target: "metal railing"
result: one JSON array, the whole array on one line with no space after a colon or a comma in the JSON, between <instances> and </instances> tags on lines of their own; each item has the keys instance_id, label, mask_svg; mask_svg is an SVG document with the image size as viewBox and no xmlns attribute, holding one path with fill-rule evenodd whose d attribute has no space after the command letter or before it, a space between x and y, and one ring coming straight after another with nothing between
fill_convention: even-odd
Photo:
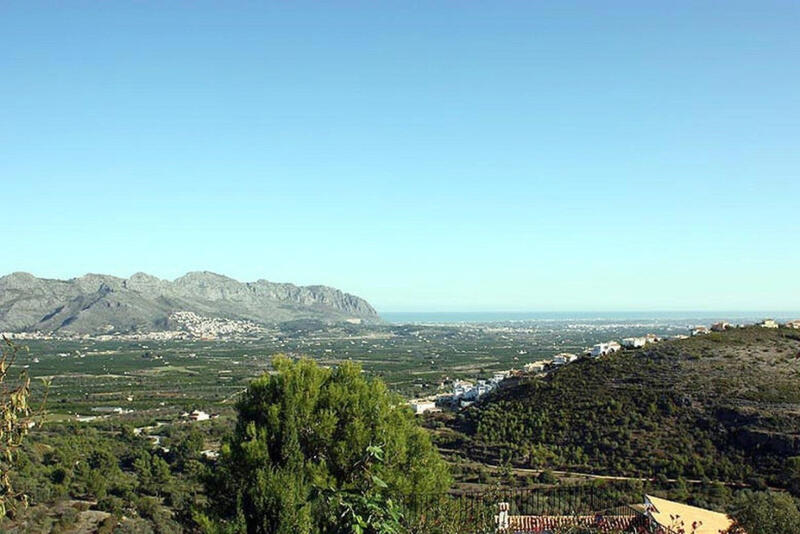
<instances>
[{"instance_id":1,"label":"metal railing","mask_svg":"<svg viewBox=\"0 0 800 534\"><path fill-rule=\"evenodd\" d=\"M551 525L556 525L558 532L605 533L627 532L646 533L655 532L642 512L630 506L623 497L583 486L519 489L499 488L478 492L455 492L445 495L415 495L404 501L405 521L410 534L511 534L553 532Z\"/></svg>"}]
</instances>

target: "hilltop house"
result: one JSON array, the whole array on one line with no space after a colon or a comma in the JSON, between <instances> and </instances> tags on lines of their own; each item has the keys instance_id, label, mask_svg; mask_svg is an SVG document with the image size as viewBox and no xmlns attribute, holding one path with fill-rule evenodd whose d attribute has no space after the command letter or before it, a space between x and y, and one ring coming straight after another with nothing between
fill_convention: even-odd
<instances>
[{"instance_id":1,"label":"hilltop house","mask_svg":"<svg viewBox=\"0 0 800 534\"><path fill-rule=\"evenodd\" d=\"M799 329L800 329L800 319L795 319L797 320L788 321L785 325L786 328Z\"/></svg>"},{"instance_id":2,"label":"hilltop house","mask_svg":"<svg viewBox=\"0 0 800 534\"><path fill-rule=\"evenodd\" d=\"M572 362L578 359L577 355L570 353L561 353L554 356L552 362L553 365L558 366L564 365Z\"/></svg>"},{"instance_id":3,"label":"hilltop house","mask_svg":"<svg viewBox=\"0 0 800 534\"><path fill-rule=\"evenodd\" d=\"M779 326L778 324L775 320L771 319L765 319L761 322L757 324L764 328L778 328Z\"/></svg>"},{"instance_id":4,"label":"hilltop house","mask_svg":"<svg viewBox=\"0 0 800 534\"><path fill-rule=\"evenodd\" d=\"M647 342L648 342L646 337L633 337L627 338L622 339L622 346L626 348L639 348L644 347Z\"/></svg>"},{"instance_id":5,"label":"hilltop house","mask_svg":"<svg viewBox=\"0 0 800 534\"><path fill-rule=\"evenodd\" d=\"M493 377L490 381L495 383L496 384L500 383L511 375L511 371L506 370L504 371L500 371L494 372Z\"/></svg>"},{"instance_id":6,"label":"hilltop house","mask_svg":"<svg viewBox=\"0 0 800 534\"><path fill-rule=\"evenodd\" d=\"M523 368L525 372L534 373L538 373L543 371L545 367L546 363L543 361L536 361L538 362L533 362L525 364Z\"/></svg>"},{"instance_id":7,"label":"hilltop house","mask_svg":"<svg viewBox=\"0 0 800 534\"><path fill-rule=\"evenodd\" d=\"M711 331L717 332L721 332L731 328L731 324L727 322L723 321L719 321L721 322L714 323L711 327Z\"/></svg>"},{"instance_id":8,"label":"hilltop house","mask_svg":"<svg viewBox=\"0 0 800 534\"><path fill-rule=\"evenodd\" d=\"M510 372L497 372L492 379L486 380L478 380L476 384L465 381L458 381L454 382L452 394L450 397L452 401L473 401L488 393L496 388L502 380L506 378Z\"/></svg>"},{"instance_id":9,"label":"hilltop house","mask_svg":"<svg viewBox=\"0 0 800 534\"><path fill-rule=\"evenodd\" d=\"M590 356L594 358L598 358L608 353L608 347L606 343L601 343L593 346L589 353Z\"/></svg>"},{"instance_id":10,"label":"hilltop house","mask_svg":"<svg viewBox=\"0 0 800 534\"><path fill-rule=\"evenodd\" d=\"M467 392L473 388L473 384L471 382L458 380L453 385L453 397L457 399L463 397Z\"/></svg>"},{"instance_id":11,"label":"hilltop house","mask_svg":"<svg viewBox=\"0 0 800 534\"><path fill-rule=\"evenodd\" d=\"M594 358L598 358L618 351L621 349L621 345L615 341L611 341L606 343L600 343L593 346L591 350L589 355Z\"/></svg>"},{"instance_id":12,"label":"hilltop house","mask_svg":"<svg viewBox=\"0 0 800 534\"><path fill-rule=\"evenodd\" d=\"M691 329L691 336L695 336L707 334L710 332L709 328L705 326L695 326L695 327Z\"/></svg>"}]
</instances>

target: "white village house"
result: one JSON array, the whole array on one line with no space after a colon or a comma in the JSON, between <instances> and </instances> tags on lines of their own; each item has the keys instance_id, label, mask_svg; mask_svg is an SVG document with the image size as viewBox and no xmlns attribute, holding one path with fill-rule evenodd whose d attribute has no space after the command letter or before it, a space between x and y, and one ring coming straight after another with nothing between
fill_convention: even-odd
<instances>
[{"instance_id":1,"label":"white village house","mask_svg":"<svg viewBox=\"0 0 800 534\"><path fill-rule=\"evenodd\" d=\"M453 387L453 392L452 394L455 399L463 398L467 392L473 388L473 384L471 382L458 380L454 382Z\"/></svg>"},{"instance_id":2,"label":"white village house","mask_svg":"<svg viewBox=\"0 0 800 534\"><path fill-rule=\"evenodd\" d=\"M554 356L552 362L553 365L558 366L567 364L577 360L578 359L577 355L570 353L561 353Z\"/></svg>"},{"instance_id":3,"label":"white village house","mask_svg":"<svg viewBox=\"0 0 800 534\"><path fill-rule=\"evenodd\" d=\"M695 336L707 334L710 332L709 328L705 326L699 325L701 326L696 326L690 330L691 334L691 336Z\"/></svg>"},{"instance_id":4,"label":"white village house","mask_svg":"<svg viewBox=\"0 0 800 534\"><path fill-rule=\"evenodd\" d=\"M614 341L604 343L600 343L593 346L590 352L590 357L596 358L610 354L618 351L621 349L621 345Z\"/></svg>"},{"instance_id":5,"label":"white village house","mask_svg":"<svg viewBox=\"0 0 800 534\"><path fill-rule=\"evenodd\" d=\"M419 415L428 412L436 410L436 404L434 401L426 400L414 400L409 402L409 406L410 406L415 415Z\"/></svg>"},{"instance_id":6,"label":"white village house","mask_svg":"<svg viewBox=\"0 0 800 534\"><path fill-rule=\"evenodd\" d=\"M646 337L630 337L628 338L624 338L621 343L623 347L628 348L640 348L645 346L648 341Z\"/></svg>"},{"instance_id":7,"label":"white village house","mask_svg":"<svg viewBox=\"0 0 800 534\"><path fill-rule=\"evenodd\" d=\"M523 368L525 372L532 373L538 373L543 371L546 365L546 361L536 361L538 362L533 362L525 364Z\"/></svg>"}]
</instances>

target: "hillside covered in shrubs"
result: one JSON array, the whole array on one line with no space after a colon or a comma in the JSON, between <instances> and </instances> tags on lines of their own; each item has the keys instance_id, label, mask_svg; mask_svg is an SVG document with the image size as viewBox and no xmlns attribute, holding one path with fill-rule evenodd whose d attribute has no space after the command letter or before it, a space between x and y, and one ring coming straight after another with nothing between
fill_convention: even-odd
<instances>
[{"instance_id":1,"label":"hillside covered in shrubs","mask_svg":"<svg viewBox=\"0 0 800 534\"><path fill-rule=\"evenodd\" d=\"M752 327L659 343L636 351L625 351L597 360L580 360L541 378L528 378L502 389L464 411L452 425L464 436L459 448L476 460L511 463L521 467L548 468L617 475L669 478L707 479L746 484L754 487L775 486L800 489L800 331Z\"/></svg>"}]
</instances>

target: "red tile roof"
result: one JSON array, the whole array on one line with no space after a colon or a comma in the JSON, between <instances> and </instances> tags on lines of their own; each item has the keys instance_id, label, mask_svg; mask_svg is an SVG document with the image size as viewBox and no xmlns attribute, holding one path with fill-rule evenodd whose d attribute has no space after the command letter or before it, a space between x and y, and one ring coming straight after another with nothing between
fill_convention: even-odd
<instances>
[{"instance_id":1,"label":"red tile roof","mask_svg":"<svg viewBox=\"0 0 800 534\"><path fill-rule=\"evenodd\" d=\"M639 525L643 518L635 515L617 516L530 516L510 515L508 519L508 528L501 531L505 534L534 534L560 527L573 526L589 527L599 533L625 531Z\"/></svg>"}]
</instances>

